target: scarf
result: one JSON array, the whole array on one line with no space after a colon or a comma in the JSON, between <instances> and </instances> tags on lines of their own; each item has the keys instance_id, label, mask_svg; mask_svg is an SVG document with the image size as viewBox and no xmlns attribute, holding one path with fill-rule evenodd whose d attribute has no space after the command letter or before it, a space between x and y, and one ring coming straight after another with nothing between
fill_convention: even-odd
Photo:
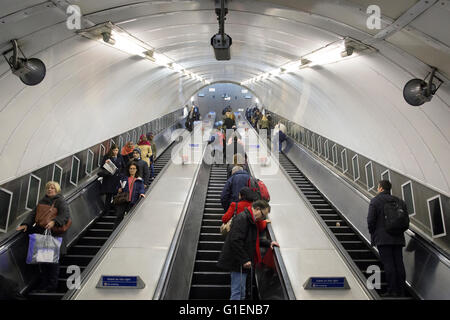
<instances>
[{"instance_id":1,"label":"scarf","mask_svg":"<svg viewBox=\"0 0 450 320\"><path fill-rule=\"evenodd\" d=\"M262 262L261 251L260 253L259 236L259 232L257 232L255 256L255 265L259 264ZM250 207L249 206L248 210L250 213L252 218L255 223L257 223L253 215L252 208Z\"/></svg>"},{"instance_id":2,"label":"scarf","mask_svg":"<svg viewBox=\"0 0 450 320\"><path fill-rule=\"evenodd\" d=\"M128 147L128 144L132 141L128 142L123 148L122 147L121 154L125 156L125 155L129 155L134 150L134 146L133 143L131 147Z\"/></svg>"},{"instance_id":3,"label":"scarf","mask_svg":"<svg viewBox=\"0 0 450 320\"><path fill-rule=\"evenodd\" d=\"M138 145L147 145L151 146L150 142L148 141L143 141L144 136L143 133L140 137L140 139L138 143Z\"/></svg>"}]
</instances>

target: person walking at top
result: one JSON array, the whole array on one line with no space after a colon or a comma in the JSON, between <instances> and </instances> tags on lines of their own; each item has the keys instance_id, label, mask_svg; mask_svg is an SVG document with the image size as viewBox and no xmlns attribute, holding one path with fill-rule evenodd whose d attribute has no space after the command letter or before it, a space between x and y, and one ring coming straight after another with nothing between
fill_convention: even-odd
<instances>
[{"instance_id":1,"label":"person walking at top","mask_svg":"<svg viewBox=\"0 0 450 320\"><path fill-rule=\"evenodd\" d=\"M243 212L236 216L232 222L230 231L227 235L218 261L217 266L222 269L231 272L231 293L230 300L245 300L246 280L249 271L262 262L260 247L270 247L272 250L274 246L280 247L277 242L260 238L256 222L261 221L267 218L270 211L270 206L265 200L256 200L250 208L245 208Z\"/></svg>"},{"instance_id":2,"label":"person walking at top","mask_svg":"<svg viewBox=\"0 0 450 320\"><path fill-rule=\"evenodd\" d=\"M234 120L231 112L228 112L225 114L224 125L226 128L227 129L232 129L235 124L235 120Z\"/></svg>"},{"instance_id":3,"label":"person walking at top","mask_svg":"<svg viewBox=\"0 0 450 320\"><path fill-rule=\"evenodd\" d=\"M61 188L58 182L50 181L45 184L45 195L38 203L36 207L16 230L31 233L44 234L46 230L52 230L53 234L55 233L55 227L61 227L67 224L70 218L69 205L61 194ZM56 290L58 286L58 280L60 271L60 267L59 263L39 263L40 275L40 281L38 284L37 291L42 293L45 292L52 292ZM40 218L44 217L49 210L48 206L53 206L56 210L56 216L50 221L45 221ZM60 255L66 254L66 242L64 238L64 233L60 233L56 236L63 237L60 249Z\"/></svg>"},{"instance_id":4,"label":"person walking at top","mask_svg":"<svg viewBox=\"0 0 450 320\"><path fill-rule=\"evenodd\" d=\"M116 187L124 171L125 171L126 163L121 154L119 154L119 149L116 145L112 145L109 151L103 158L101 162L101 168L108 160L118 168L114 174L109 173L106 169L100 169L98 176L103 177L100 189L100 194L105 194L105 199L104 212L108 213L107 212L111 209L113 209L111 202L113 197L117 191Z\"/></svg>"},{"instance_id":5,"label":"person walking at top","mask_svg":"<svg viewBox=\"0 0 450 320\"><path fill-rule=\"evenodd\" d=\"M232 171L232 175L227 181L222 191L221 196L221 203L224 210L228 210L229 206L230 206L231 202L236 202L239 198L239 192L243 187L247 186L248 181L250 177L249 173L243 170L242 166L235 166Z\"/></svg>"},{"instance_id":6,"label":"person walking at top","mask_svg":"<svg viewBox=\"0 0 450 320\"><path fill-rule=\"evenodd\" d=\"M406 275L403 260L402 249L405 245L405 240L404 233L394 234L387 232L385 224L385 203L397 201L405 213L407 213L407 208L404 201L391 195L392 184L387 180L382 180L378 183L377 194L370 202L367 219L368 227L371 238L371 244L377 247L384 269L388 287L387 292L382 296L404 296L405 292L405 287Z\"/></svg>"}]
</instances>

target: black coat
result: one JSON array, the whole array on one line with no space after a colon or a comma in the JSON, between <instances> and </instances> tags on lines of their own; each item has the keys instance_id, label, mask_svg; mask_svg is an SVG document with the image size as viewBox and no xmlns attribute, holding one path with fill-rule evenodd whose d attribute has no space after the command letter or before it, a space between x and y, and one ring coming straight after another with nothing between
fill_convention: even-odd
<instances>
[{"instance_id":1,"label":"black coat","mask_svg":"<svg viewBox=\"0 0 450 320\"><path fill-rule=\"evenodd\" d=\"M100 193L103 194L107 193L114 194L117 192L117 186L119 183L126 166L123 156L119 154L116 158L110 157L109 158L106 154L103 158L101 164L101 168L105 164L106 160L110 159L118 169L114 175L104 174L100 171L98 175L103 177L102 183L100 189Z\"/></svg>"},{"instance_id":2,"label":"black coat","mask_svg":"<svg viewBox=\"0 0 450 320\"><path fill-rule=\"evenodd\" d=\"M368 215L367 220L369 232L371 236L371 242L373 246L392 245L398 245L405 246L405 238L403 233L399 235L392 235L386 232L385 226L384 213L384 204L395 199L400 200L403 209L406 213L407 210L405 202L389 194L389 193L385 191L380 193L376 196L370 201Z\"/></svg>"},{"instance_id":3,"label":"black coat","mask_svg":"<svg viewBox=\"0 0 450 320\"><path fill-rule=\"evenodd\" d=\"M256 224L247 208L245 211L235 216L233 219L230 231L227 235L217 265L220 268L229 271L240 272L242 265L250 260L254 266L254 259L256 252L256 243L258 230ZM260 247L270 247L270 241L266 239L260 239Z\"/></svg>"},{"instance_id":4,"label":"black coat","mask_svg":"<svg viewBox=\"0 0 450 320\"><path fill-rule=\"evenodd\" d=\"M58 194L51 198L46 195L37 203L39 204L52 205L54 202L54 207L58 210L56 218L54 220L57 227L65 225L68 221L70 217L70 213L68 204L62 195ZM27 233L31 234L34 233L44 234L45 228L38 226L37 225L33 227L35 223L36 213L36 207L24 221L21 225L27 225ZM63 235L57 235L63 237L63 240L61 246L60 251L61 255L66 253L66 244Z\"/></svg>"},{"instance_id":5,"label":"black coat","mask_svg":"<svg viewBox=\"0 0 450 320\"><path fill-rule=\"evenodd\" d=\"M235 124L235 120L234 120L230 118L226 118L224 121L224 126L225 124L226 129L232 129L232 128Z\"/></svg>"}]
</instances>

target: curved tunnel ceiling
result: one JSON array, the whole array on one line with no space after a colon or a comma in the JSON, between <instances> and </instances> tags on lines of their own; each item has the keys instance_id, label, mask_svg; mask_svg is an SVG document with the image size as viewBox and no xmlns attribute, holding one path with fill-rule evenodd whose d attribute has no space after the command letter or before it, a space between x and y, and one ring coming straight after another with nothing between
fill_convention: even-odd
<instances>
[{"instance_id":1,"label":"curved tunnel ceiling","mask_svg":"<svg viewBox=\"0 0 450 320\"><path fill-rule=\"evenodd\" d=\"M450 196L450 113L449 109L450 91L448 80L450 73L450 2L446 0L407 0L403 1L375 0L322 1L306 0L229 1L225 30L233 39L230 62L215 61L209 38L219 30L213 0L165 1L87 0L52 1L32 0L4 0L0 9L0 48L5 48L9 40L17 38L28 56L40 57L47 63L48 73L43 83L35 88L25 87L17 81L4 61L0 65L0 99L1 125L0 184L82 149L181 107L204 84L81 37L65 27L67 4L79 5L83 14L83 22L86 26L111 21L189 70L212 82L228 82L239 83L298 59L303 55L347 36L373 45L377 52L316 68L311 68L277 76L247 85L260 98L263 105L285 117ZM413 77L425 78L431 64L439 69L438 74L445 82L432 101L420 108L412 108L405 103L401 92L404 84ZM368 5L378 5L381 9L381 29L367 29ZM88 112L94 128L87 126L85 117ZM26 160L32 155L38 155L36 160Z\"/></svg>"}]
</instances>

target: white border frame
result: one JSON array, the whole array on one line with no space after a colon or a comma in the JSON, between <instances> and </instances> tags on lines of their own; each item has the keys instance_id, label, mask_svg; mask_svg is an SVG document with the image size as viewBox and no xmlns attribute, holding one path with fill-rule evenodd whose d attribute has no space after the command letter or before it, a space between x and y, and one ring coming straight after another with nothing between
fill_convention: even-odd
<instances>
[{"instance_id":1,"label":"white border frame","mask_svg":"<svg viewBox=\"0 0 450 320\"><path fill-rule=\"evenodd\" d=\"M314 133L312 133L311 138L311 150L314 152L316 152L316 134Z\"/></svg>"},{"instance_id":2,"label":"white border frame","mask_svg":"<svg viewBox=\"0 0 450 320\"><path fill-rule=\"evenodd\" d=\"M343 173L349 172L348 171L348 157L347 150L345 147L341 152L342 169ZM344 161L344 157L343 155L345 152L345 163ZM344 168L344 162L345 164L345 171Z\"/></svg>"},{"instance_id":3,"label":"white border frame","mask_svg":"<svg viewBox=\"0 0 450 320\"><path fill-rule=\"evenodd\" d=\"M57 182L58 182L60 186L62 185L63 169L62 167L55 163L54 164L52 174L52 181L55 181L54 179L55 177L55 168L58 167L61 171L60 181L56 181Z\"/></svg>"},{"instance_id":4,"label":"white border frame","mask_svg":"<svg viewBox=\"0 0 450 320\"><path fill-rule=\"evenodd\" d=\"M0 232L2 232L6 233L8 229L9 223L10 214L11 210L13 196L14 196L13 192L10 191L6 189L0 187L0 191L2 191L10 195L10 200L9 202L7 215L6 222L6 227L5 229L1 229L0 227Z\"/></svg>"},{"instance_id":5,"label":"white border frame","mask_svg":"<svg viewBox=\"0 0 450 320\"><path fill-rule=\"evenodd\" d=\"M312 148L310 147L311 145L311 135L310 131L307 130L306 133L306 144L305 144L307 148Z\"/></svg>"},{"instance_id":6,"label":"white border frame","mask_svg":"<svg viewBox=\"0 0 450 320\"><path fill-rule=\"evenodd\" d=\"M430 230L431 228L432 236L433 238L437 238L442 237L447 235L446 232L445 220L444 218L442 202L441 195L438 195L427 199L427 203L428 213L430 221ZM434 231L432 225L433 225L432 222L430 211L430 202L438 198L439 199L439 203L441 210L441 217L443 224L444 233L442 234L434 235Z\"/></svg>"},{"instance_id":7,"label":"white border frame","mask_svg":"<svg viewBox=\"0 0 450 320\"><path fill-rule=\"evenodd\" d=\"M323 151L322 148L323 147L322 144L322 137L320 136L318 136L317 141L317 150L318 148L317 152L319 156L321 156Z\"/></svg>"},{"instance_id":8,"label":"white border frame","mask_svg":"<svg viewBox=\"0 0 450 320\"><path fill-rule=\"evenodd\" d=\"M410 213L409 215L410 217L416 215L416 211L415 202L414 194L412 182L413 181L409 180L401 185L402 199L406 204L404 193L404 189L403 189L406 185L410 184L411 188L411 192L413 207L413 213Z\"/></svg>"},{"instance_id":9,"label":"white border frame","mask_svg":"<svg viewBox=\"0 0 450 320\"><path fill-rule=\"evenodd\" d=\"M39 197L41 184L41 178L33 174L30 174L28 183L27 194L25 204L25 209L29 210L33 210L35 208L29 208L28 206L29 194L30 190L31 180L32 177L36 178L39 182L37 195L36 202L34 205L34 206L38 206L37 205L39 201Z\"/></svg>"},{"instance_id":10,"label":"white border frame","mask_svg":"<svg viewBox=\"0 0 450 320\"><path fill-rule=\"evenodd\" d=\"M86 162L85 173L90 176L91 175L93 170L94 170L94 160L95 156L94 152L90 149L87 150L86 158ZM92 155L92 161L91 172L88 172L88 165L89 165L88 161L89 157L89 153L93 154Z\"/></svg>"},{"instance_id":11,"label":"white border frame","mask_svg":"<svg viewBox=\"0 0 450 320\"><path fill-rule=\"evenodd\" d=\"M359 180L360 178L359 162L359 158L358 154L355 154L352 158L352 165L353 181L355 182ZM358 176L359 177L355 178L355 172L354 161L355 157L357 161Z\"/></svg>"},{"instance_id":12,"label":"white border frame","mask_svg":"<svg viewBox=\"0 0 450 320\"><path fill-rule=\"evenodd\" d=\"M69 181L72 185L77 186L78 184L79 179L80 167L81 162L79 158L74 155L73 154L72 158L70 174L70 178ZM72 180L73 174L73 168L74 160L75 158L78 162L77 171L77 180L75 184Z\"/></svg>"},{"instance_id":13,"label":"white border frame","mask_svg":"<svg viewBox=\"0 0 450 320\"><path fill-rule=\"evenodd\" d=\"M99 148L99 152L98 163L97 163L99 168L101 165L102 160L104 156L106 153L106 149L104 145L102 144L100 144Z\"/></svg>"},{"instance_id":14,"label":"white border frame","mask_svg":"<svg viewBox=\"0 0 450 320\"><path fill-rule=\"evenodd\" d=\"M366 179L367 191L370 191L374 189L375 187L374 172L373 172L374 170L372 161L369 161L365 166ZM368 175L367 168L370 164L371 169L372 185L373 183L372 187L369 187Z\"/></svg>"},{"instance_id":15,"label":"white border frame","mask_svg":"<svg viewBox=\"0 0 450 320\"><path fill-rule=\"evenodd\" d=\"M381 176L381 180L383 180L383 176L386 172L388 175L388 181L392 182L391 181L391 179L390 170L388 169L386 170L385 171L381 173L380 178Z\"/></svg>"},{"instance_id":16,"label":"white border frame","mask_svg":"<svg viewBox=\"0 0 450 320\"><path fill-rule=\"evenodd\" d=\"M124 145L124 140L121 134L119 137L119 146L118 144L119 150L119 154Z\"/></svg>"},{"instance_id":17,"label":"white border frame","mask_svg":"<svg viewBox=\"0 0 450 320\"><path fill-rule=\"evenodd\" d=\"M324 147L323 145L324 151L324 155L326 160L329 160L329 140L327 139L324 143Z\"/></svg>"},{"instance_id":18,"label":"white border frame","mask_svg":"<svg viewBox=\"0 0 450 320\"><path fill-rule=\"evenodd\" d=\"M337 144L335 143L332 147L332 162L334 167L336 167L337 166L339 161L337 160L339 160Z\"/></svg>"}]
</instances>

